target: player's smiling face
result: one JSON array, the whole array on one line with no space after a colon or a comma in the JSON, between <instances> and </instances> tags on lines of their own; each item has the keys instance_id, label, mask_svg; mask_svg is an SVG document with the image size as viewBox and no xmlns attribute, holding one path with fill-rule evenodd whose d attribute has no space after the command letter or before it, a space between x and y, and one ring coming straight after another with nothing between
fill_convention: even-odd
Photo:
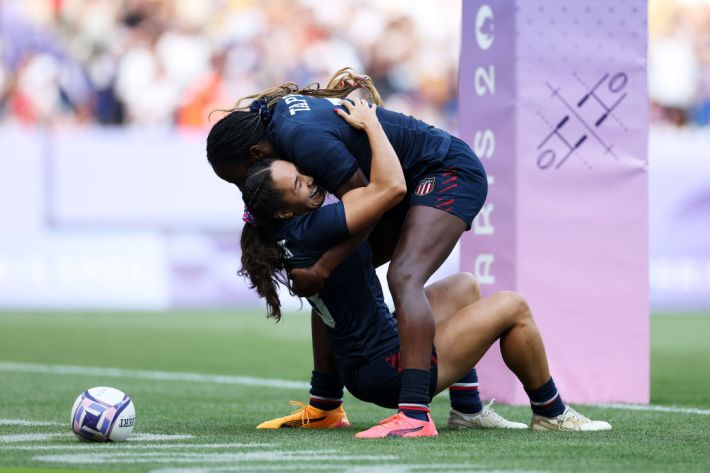
<instances>
[{"instance_id":1,"label":"player's smiling face","mask_svg":"<svg viewBox=\"0 0 710 473\"><path fill-rule=\"evenodd\" d=\"M314 178L301 174L296 166L288 161L281 160L277 160L272 163L270 168L274 187L282 196L287 205L286 209L279 210L274 217L282 219L304 214L319 208L323 203L325 199L325 191L314 183Z\"/></svg>"}]
</instances>

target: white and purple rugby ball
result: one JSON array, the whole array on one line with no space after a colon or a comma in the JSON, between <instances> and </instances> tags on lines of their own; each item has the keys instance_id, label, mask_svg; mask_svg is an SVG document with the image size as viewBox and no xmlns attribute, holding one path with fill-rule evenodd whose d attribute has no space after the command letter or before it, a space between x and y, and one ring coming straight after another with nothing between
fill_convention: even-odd
<instances>
[{"instance_id":1,"label":"white and purple rugby ball","mask_svg":"<svg viewBox=\"0 0 710 473\"><path fill-rule=\"evenodd\" d=\"M71 417L72 430L80 439L101 442L120 442L126 440L133 432L135 420L135 408L131 399L122 391L109 387L94 387L83 392L76 400L72 408Z\"/></svg>"}]
</instances>

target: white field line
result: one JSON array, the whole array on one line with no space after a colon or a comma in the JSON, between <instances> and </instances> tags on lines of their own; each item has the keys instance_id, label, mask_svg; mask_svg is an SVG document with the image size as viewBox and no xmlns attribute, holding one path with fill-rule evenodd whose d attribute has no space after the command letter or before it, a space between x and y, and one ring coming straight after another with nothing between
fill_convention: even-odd
<instances>
[{"instance_id":1,"label":"white field line","mask_svg":"<svg viewBox=\"0 0 710 473\"><path fill-rule=\"evenodd\" d=\"M146 444L106 443L77 443L75 444L60 444L48 445L44 444L36 445L22 445L0 446L0 451L6 450L19 451L50 451L54 450L67 451L82 451L89 450L95 452L100 449L105 449L109 451L160 450L166 450L183 449L187 451L192 450L199 450L251 448L259 448L274 447L278 444L266 443L223 443L201 444L183 444L179 443L165 444Z\"/></svg>"},{"instance_id":2,"label":"white field line","mask_svg":"<svg viewBox=\"0 0 710 473\"><path fill-rule=\"evenodd\" d=\"M193 435L187 434L164 434L142 433L137 433L130 436L127 440L131 442L137 441L142 442L162 441L179 440L184 440L193 438Z\"/></svg>"},{"instance_id":3,"label":"white field line","mask_svg":"<svg viewBox=\"0 0 710 473\"><path fill-rule=\"evenodd\" d=\"M427 472L458 471L482 473L546 473L540 470L492 469L470 464L439 464L435 463L429 464L414 464L400 463L396 465L389 464L373 465L355 465L343 468L343 473L406 473ZM235 471L230 469L222 469L218 467L203 468L202 473L213 473L219 471ZM163 470L152 470L151 473L164 472L168 469ZM190 473L198 473L196 470ZM187 473L187 469L183 472ZM178 471L177 469L172 471Z\"/></svg>"},{"instance_id":4,"label":"white field line","mask_svg":"<svg viewBox=\"0 0 710 473\"><path fill-rule=\"evenodd\" d=\"M26 433L22 434L18 434L0 435L0 444L6 443L27 442L31 442L51 440L53 439L72 436L72 434L64 433Z\"/></svg>"},{"instance_id":5,"label":"white field line","mask_svg":"<svg viewBox=\"0 0 710 473\"><path fill-rule=\"evenodd\" d=\"M260 378L244 376L220 375L210 375L194 373L154 371L78 366L7 362L0 362L0 371L23 373L33 373L67 375L88 375L120 378L147 379L159 381L174 381L236 385L291 389L309 390L310 385L303 382Z\"/></svg>"},{"instance_id":6,"label":"white field line","mask_svg":"<svg viewBox=\"0 0 710 473\"><path fill-rule=\"evenodd\" d=\"M247 471L251 472L260 471L307 471L318 470L337 471L345 473L370 473L374 472L383 473L407 473L453 471L466 471L480 473L545 473L540 470L502 470L498 469L492 470L480 469L476 465L455 463L399 463L395 465L388 463L345 466L347 465L329 463L321 464L290 464L286 463L281 465L256 465L252 464L246 465L226 465L222 466L175 468L168 467L150 470L150 473L222 473Z\"/></svg>"},{"instance_id":7,"label":"white field line","mask_svg":"<svg viewBox=\"0 0 710 473\"><path fill-rule=\"evenodd\" d=\"M65 375L84 375L136 379L147 379L161 381L173 381L238 385L275 388L308 390L310 387L309 383L275 379L227 375L209 375L194 373L139 370L63 365L54 365L27 363L0 362L0 372L35 373ZM595 406L603 408L657 412L689 414L710 415L710 409L706 409L665 406L626 404L612 403L614 404L596 404Z\"/></svg>"},{"instance_id":8,"label":"white field line","mask_svg":"<svg viewBox=\"0 0 710 473\"><path fill-rule=\"evenodd\" d=\"M301 461L308 462L319 461L323 462L362 461L378 461L397 460L398 456L388 455L341 455L337 450L305 450L290 452L274 450L270 451L238 452L232 453L191 453L171 452L170 454L145 452L120 452L87 454L77 455L73 454L43 455L32 457L36 461L69 464L102 464L143 463L198 464L219 463L226 464L236 462L260 462Z\"/></svg>"},{"instance_id":9,"label":"white field line","mask_svg":"<svg viewBox=\"0 0 710 473\"><path fill-rule=\"evenodd\" d=\"M43 441L65 437L72 437L72 433L23 433L17 434L0 435L0 443L34 442ZM142 433L138 433L131 436L127 441L134 442L151 442L177 440L185 440L193 438L193 435L183 434L164 434Z\"/></svg>"},{"instance_id":10,"label":"white field line","mask_svg":"<svg viewBox=\"0 0 710 473\"><path fill-rule=\"evenodd\" d=\"M0 419L0 426L4 425L25 426L61 426L66 425L58 422L40 421L33 421L22 419Z\"/></svg>"},{"instance_id":11,"label":"white field line","mask_svg":"<svg viewBox=\"0 0 710 473\"><path fill-rule=\"evenodd\" d=\"M306 464L256 465L252 464L244 465L227 465L223 466L182 468L169 467L150 470L150 473L199 473L242 472L301 471L323 470L334 471L340 471L344 473L407 473L453 471L464 471L480 473L545 473L539 470L514 470L488 469L470 464L412 464L402 463L395 465L391 463L383 464L354 465L350 466L327 464Z\"/></svg>"},{"instance_id":12,"label":"white field line","mask_svg":"<svg viewBox=\"0 0 710 473\"><path fill-rule=\"evenodd\" d=\"M483 467L470 464L438 464L434 463L430 464L413 464L401 463L396 465L387 464L379 465L353 465L344 469L342 473L405 473L428 472L457 471L483 473L545 473L544 470L490 469ZM216 468L206 468L202 473L212 473L219 470ZM151 473L156 473L163 470L152 470Z\"/></svg>"},{"instance_id":13,"label":"white field line","mask_svg":"<svg viewBox=\"0 0 710 473\"><path fill-rule=\"evenodd\" d=\"M231 472L262 472L302 471L326 470L330 472L339 471L331 464L312 464L304 463L302 464L260 465L236 465L209 467L179 468L169 467L150 470L150 473L208 473ZM368 473L375 473L379 471L388 471L384 468L378 469L370 469ZM374 465L373 467L384 467L384 465Z\"/></svg>"},{"instance_id":14,"label":"white field line","mask_svg":"<svg viewBox=\"0 0 710 473\"><path fill-rule=\"evenodd\" d=\"M66 432L59 433L53 432L38 432L34 433L24 433L0 435L0 444L8 444L27 442L38 442L62 438L69 438L74 436L70 433ZM136 433L126 440L131 443L138 442L177 441L191 439L195 436L188 434L167 434L145 433ZM4 425L35 426L39 425L46 426L64 426L68 427L70 423L65 424L54 422L49 422L33 421L22 419L4 419ZM24 449L17 447L4 447L0 446L0 450L13 449ZM62 445L54 445L57 447L63 447ZM65 445L64 447L69 447L72 445Z\"/></svg>"},{"instance_id":15,"label":"white field line","mask_svg":"<svg viewBox=\"0 0 710 473\"><path fill-rule=\"evenodd\" d=\"M710 409L688 408L672 406L646 405L626 404L596 404L595 407L628 410L656 412L673 413L692 414L705 415L710 415Z\"/></svg>"}]
</instances>

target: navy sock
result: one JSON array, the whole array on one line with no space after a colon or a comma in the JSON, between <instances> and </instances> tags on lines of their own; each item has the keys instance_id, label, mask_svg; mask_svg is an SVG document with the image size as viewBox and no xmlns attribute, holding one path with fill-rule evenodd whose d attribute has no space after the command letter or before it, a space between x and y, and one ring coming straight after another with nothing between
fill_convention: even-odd
<instances>
[{"instance_id":1,"label":"navy sock","mask_svg":"<svg viewBox=\"0 0 710 473\"><path fill-rule=\"evenodd\" d=\"M319 372L314 370L312 373L310 394L311 394L309 404L312 406L322 410L333 410L341 405L343 400L343 385L337 373L329 373Z\"/></svg>"},{"instance_id":2,"label":"navy sock","mask_svg":"<svg viewBox=\"0 0 710 473\"><path fill-rule=\"evenodd\" d=\"M452 409L467 414L474 414L480 412L483 408L479 393L479 386L476 369L473 368L459 380L449 387L450 400Z\"/></svg>"},{"instance_id":3,"label":"navy sock","mask_svg":"<svg viewBox=\"0 0 710 473\"><path fill-rule=\"evenodd\" d=\"M409 417L423 421L428 421L429 407L428 405L431 398L429 390L430 380L430 371L417 369L405 369L401 371L401 387L399 401L399 411Z\"/></svg>"},{"instance_id":4,"label":"navy sock","mask_svg":"<svg viewBox=\"0 0 710 473\"><path fill-rule=\"evenodd\" d=\"M539 415L547 417L556 417L564 412L565 407L559 394L552 378L541 387L531 390L526 389L531 405L533 412Z\"/></svg>"}]
</instances>

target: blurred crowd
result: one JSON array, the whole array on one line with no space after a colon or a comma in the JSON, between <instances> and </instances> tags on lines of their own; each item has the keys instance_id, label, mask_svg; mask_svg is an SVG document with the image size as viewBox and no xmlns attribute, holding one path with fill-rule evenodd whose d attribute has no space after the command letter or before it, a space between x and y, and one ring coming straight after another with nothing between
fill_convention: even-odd
<instances>
[{"instance_id":1,"label":"blurred crowd","mask_svg":"<svg viewBox=\"0 0 710 473\"><path fill-rule=\"evenodd\" d=\"M710 0L649 0L649 93L651 101L651 119L655 122L665 122L680 126L685 125L710 126Z\"/></svg>"},{"instance_id":2,"label":"blurred crowd","mask_svg":"<svg viewBox=\"0 0 710 473\"><path fill-rule=\"evenodd\" d=\"M326 81L332 72L347 65L372 76L387 105L449 130L455 128L459 40L460 0L413 1L345 0L326 2L319 0L0 0L0 122L67 124L94 123L112 125L207 127L211 111L231 107L237 98L289 80L301 84ZM710 124L710 0L649 0L649 89L653 122L706 125Z\"/></svg>"},{"instance_id":3,"label":"blurred crowd","mask_svg":"<svg viewBox=\"0 0 710 473\"><path fill-rule=\"evenodd\" d=\"M0 122L67 124L97 123L108 125L207 127L210 111L231 107L238 98L289 80L303 85L313 82L325 83L332 73L347 65L371 75L388 106L449 129L455 118L459 32L460 0L382 2L375 0L341 0L330 2L315 0L0 0Z\"/></svg>"}]
</instances>

